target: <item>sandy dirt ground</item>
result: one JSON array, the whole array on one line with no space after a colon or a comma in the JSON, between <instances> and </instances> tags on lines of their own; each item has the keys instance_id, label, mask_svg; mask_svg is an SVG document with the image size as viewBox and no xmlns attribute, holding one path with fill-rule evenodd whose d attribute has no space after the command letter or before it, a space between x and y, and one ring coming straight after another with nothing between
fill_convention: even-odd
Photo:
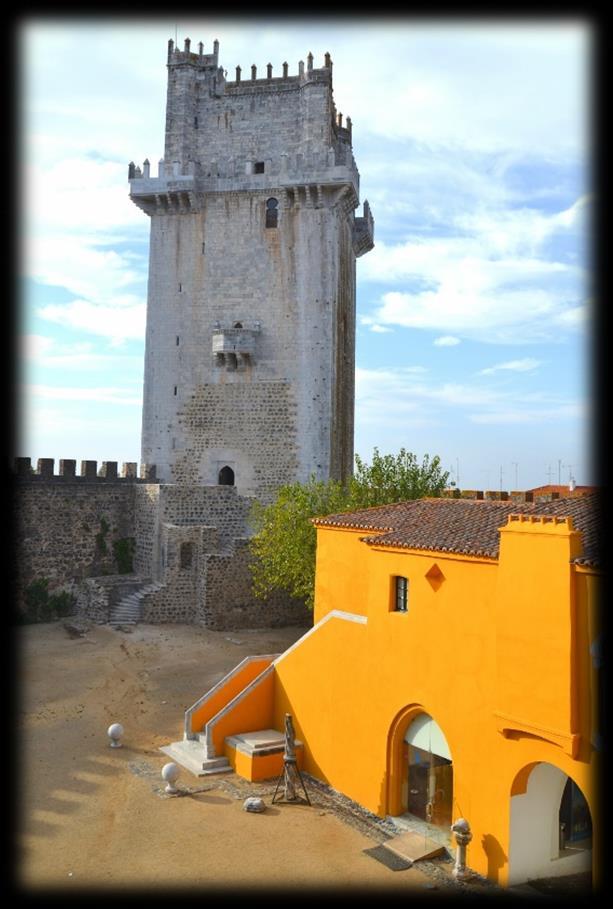
<instances>
[{"instance_id":1,"label":"sandy dirt ground","mask_svg":"<svg viewBox=\"0 0 613 909\"><path fill-rule=\"evenodd\" d=\"M130 633L107 626L84 626L82 635L71 634L62 622L19 628L16 633L18 681L18 775L16 888L23 893L88 891L153 892L184 889L199 892L257 890L303 892L307 889L354 891L368 888L434 896L461 887L450 879L451 863L433 861L395 872L365 852L387 839L379 826L341 809L323 787L309 789L312 805L270 802L277 780L251 784L232 773L199 778L182 769L178 796L166 795L160 771L169 758L158 749L182 738L183 712L248 654L280 653L308 629L298 628L216 633L199 627L139 625ZM112 722L121 722L125 730L122 748L110 748L106 732ZM247 795L261 795L268 809L262 814L247 813L242 806Z\"/></svg>"}]
</instances>

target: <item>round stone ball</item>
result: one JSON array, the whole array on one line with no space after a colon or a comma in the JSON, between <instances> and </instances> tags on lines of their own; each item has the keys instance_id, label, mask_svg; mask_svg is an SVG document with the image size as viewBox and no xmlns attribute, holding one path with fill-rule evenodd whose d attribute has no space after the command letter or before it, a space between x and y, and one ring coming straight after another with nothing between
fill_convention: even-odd
<instances>
[{"instance_id":1,"label":"round stone ball","mask_svg":"<svg viewBox=\"0 0 613 909\"><path fill-rule=\"evenodd\" d=\"M243 808L244 810L255 813L260 813L265 811L266 807L264 802L261 798L257 797L249 797L244 801Z\"/></svg>"},{"instance_id":2,"label":"round stone ball","mask_svg":"<svg viewBox=\"0 0 613 909\"><path fill-rule=\"evenodd\" d=\"M171 762L164 765L161 772L162 778L168 783L172 784L176 781L180 774L180 770L177 764L173 762Z\"/></svg>"},{"instance_id":3,"label":"round stone ball","mask_svg":"<svg viewBox=\"0 0 613 909\"><path fill-rule=\"evenodd\" d=\"M107 731L108 737L114 740L117 740L122 737L124 733L124 729L122 725L118 723L113 723L115 724L110 725Z\"/></svg>"}]
</instances>

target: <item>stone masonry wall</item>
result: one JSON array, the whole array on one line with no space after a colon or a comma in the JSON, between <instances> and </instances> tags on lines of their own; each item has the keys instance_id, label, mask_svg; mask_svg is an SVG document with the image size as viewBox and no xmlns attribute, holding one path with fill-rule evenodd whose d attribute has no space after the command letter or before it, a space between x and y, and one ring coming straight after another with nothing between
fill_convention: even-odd
<instances>
[{"instance_id":1,"label":"stone masonry wall","mask_svg":"<svg viewBox=\"0 0 613 909\"><path fill-rule=\"evenodd\" d=\"M176 460L173 469L173 477L178 484L195 484L210 478L201 476L205 469L200 456L204 450L211 454L211 481L215 480L220 468L228 464L242 480L242 485L248 488L258 488L262 501L269 501L280 486L293 481L297 468L295 441L295 406L292 390L287 382L261 382L251 384L246 387L206 385L198 387L179 417L186 441L182 456ZM279 436L286 440L284 447L279 445Z\"/></svg>"},{"instance_id":2,"label":"stone masonry wall","mask_svg":"<svg viewBox=\"0 0 613 909\"><path fill-rule=\"evenodd\" d=\"M134 571L145 577L155 577L157 573L158 557L158 515L160 486L156 484L146 484L137 486L134 493L134 527L136 547L134 561Z\"/></svg>"},{"instance_id":3,"label":"stone masonry wall","mask_svg":"<svg viewBox=\"0 0 613 909\"><path fill-rule=\"evenodd\" d=\"M37 481L20 480L15 482L15 525L17 553L15 587L18 609L23 608L25 590L33 580L45 578L49 579L49 592L63 587L70 581L105 574L117 574L117 566L113 556L113 541L134 536L134 484L123 480L99 483L83 481ZM105 521L109 531L104 531Z\"/></svg>"},{"instance_id":4,"label":"stone masonry wall","mask_svg":"<svg viewBox=\"0 0 613 909\"><path fill-rule=\"evenodd\" d=\"M278 594L265 600L258 600L253 596L251 573L249 567L250 557L248 540L236 540L234 551L230 553L216 553L206 556L206 596L200 610L201 621L205 626L214 630L226 630L312 624L312 614L303 604L284 594Z\"/></svg>"},{"instance_id":5,"label":"stone masonry wall","mask_svg":"<svg viewBox=\"0 0 613 909\"><path fill-rule=\"evenodd\" d=\"M262 602L253 597L249 560L249 513L254 499L239 495L235 487L159 485L145 482L74 480L37 477L16 482L18 606L23 609L23 593L32 579L48 577L50 591L62 588L77 595L77 614L99 623L108 621L110 610L122 597L151 581L162 582L162 587L147 594L142 601L142 621L155 623L170 622L198 623L217 630L266 627L309 623L311 617L301 604L281 595ZM112 541L127 537L136 537L135 573L119 576L112 555Z\"/></svg>"},{"instance_id":6,"label":"stone masonry wall","mask_svg":"<svg viewBox=\"0 0 613 909\"><path fill-rule=\"evenodd\" d=\"M126 595L137 591L144 583L143 578L128 575L106 577L86 578L78 583L76 610L79 616L99 624L108 623L111 609Z\"/></svg>"}]
</instances>

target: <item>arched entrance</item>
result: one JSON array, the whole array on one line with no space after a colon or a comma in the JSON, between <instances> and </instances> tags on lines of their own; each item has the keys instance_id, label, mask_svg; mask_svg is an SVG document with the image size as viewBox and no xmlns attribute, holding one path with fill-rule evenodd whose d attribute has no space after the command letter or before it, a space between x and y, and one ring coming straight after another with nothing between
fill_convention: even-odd
<instances>
[{"instance_id":1,"label":"arched entrance","mask_svg":"<svg viewBox=\"0 0 613 909\"><path fill-rule=\"evenodd\" d=\"M234 471L230 467L226 465L219 471L218 480L218 485L228 485L233 486L235 483L235 476Z\"/></svg>"},{"instance_id":2,"label":"arched entrance","mask_svg":"<svg viewBox=\"0 0 613 909\"><path fill-rule=\"evenodd\" d=\"M517 774L511 790L509 856L509 886L541 878L558 877L592 870L592 827L589 807L581 790L570 777L552 764L542 762L529 765Z\"/></svg>"},{"instance_id":3,"label":"arched entrance","mask_svg":"<svg viewBox=\"0 0 613 909\"><path fill-rule=\"evenodd\" d=\"M407 803L407 812L412 815L435 826L449 829L452 818L453 769L450 751L443 733L437 723L426 713L417 716L410 724L405 734L407 777L408 784Z\"/></svg>"},{"instance_id":4,"label":"arched entrance","mask_svg":"<svg viewBox=\"0 0 613 909\"><path fill-rule=\"evenodd\" d=\"M453 769L451 753L442 729L429 714L415 706L404 711L395 719L390 736L390 751L388 799L388 813L393 816L407 815L447 831L452 823Z\"/></svg>"}]
</instances>

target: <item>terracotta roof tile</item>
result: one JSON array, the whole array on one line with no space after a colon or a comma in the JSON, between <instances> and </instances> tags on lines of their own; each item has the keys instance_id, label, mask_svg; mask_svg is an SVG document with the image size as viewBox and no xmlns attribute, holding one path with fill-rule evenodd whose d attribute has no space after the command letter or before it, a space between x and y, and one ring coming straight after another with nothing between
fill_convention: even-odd
<instances>
[{"instance_id":1,"label":"terracotta roof tile","mask_svg":"<svg viewBox=\"0 0 613 909\"><path fill-rule=\"evenodd\" d=\"M597 494L538 503L532 503L490 500L469 500L438 498L426 498L318 518L313 521L317 526L332 526L377 531L377 535L362 538L367 544L377 543L395 547L484 556L494 559L498 557L500 540L499 530L511 514L551 515L559 517L572 517L575 528L583 534L583 554L573 561L587 566L598 567L601 563L600 545L602 536L600 499Z\"/></svg>"}]
</instances>

